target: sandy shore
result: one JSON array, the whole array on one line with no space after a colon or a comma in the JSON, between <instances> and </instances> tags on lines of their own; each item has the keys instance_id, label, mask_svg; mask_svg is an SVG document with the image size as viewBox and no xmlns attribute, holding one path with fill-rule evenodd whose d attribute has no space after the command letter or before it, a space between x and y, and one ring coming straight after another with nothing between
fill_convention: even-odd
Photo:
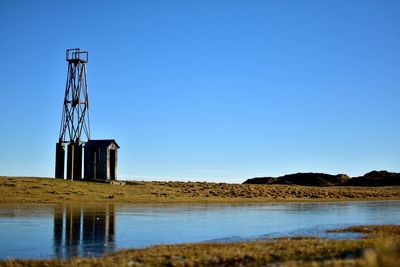
<instances>
[{"instance_id":1,"label":"sandy shore","mask_svg":"<svg viewBox=\"0 0 400 267\"><path fill-rule=\"evenodd\" d=\"M119 203L225 203L277 202L292 201L334 201L400 199L400 186L380 187L341 187L337 186L325 187L294 186L286 185L262 185L238 184L187 182L129 182L124 185L119 185L85 182L71 181L47 178L0 177L0 203L71 203L75 202L94 203L108 203L112 202Z\"/></svg>"}]
</instances>

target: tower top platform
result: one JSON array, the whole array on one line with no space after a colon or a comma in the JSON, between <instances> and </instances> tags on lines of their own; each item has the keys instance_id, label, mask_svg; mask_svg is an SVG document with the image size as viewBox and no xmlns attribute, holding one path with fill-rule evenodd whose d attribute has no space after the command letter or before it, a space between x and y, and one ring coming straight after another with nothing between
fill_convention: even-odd
<instances>
[{"instance_id":1,"label":"tower top platform","mask_svg":"<svg viewBox=\"0 0 400 267\"><path fill-rule=\"evenodd\" d=\"M73 48L75 49L67 49L66 52L66 61L69 62L76 63L74 64L81 63L87 63L88 61L88 52L86 51L82 51L78 48Z\"/></svg>"}]
</instances>

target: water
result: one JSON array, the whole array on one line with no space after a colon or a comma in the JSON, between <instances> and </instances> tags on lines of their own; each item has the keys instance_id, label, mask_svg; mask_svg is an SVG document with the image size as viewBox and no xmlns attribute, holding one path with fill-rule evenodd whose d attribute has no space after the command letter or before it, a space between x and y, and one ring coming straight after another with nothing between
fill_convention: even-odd
<instances>
[{"instance_id":1,"label":"water","mask_svg":"<svg viewBox=\"0 0 400 267\"><path fill-rule=\"evenodd\" d=\"M353 234L328 234L326 230L346 227L357 224L400 224L400 201L369 201L365 202L304 203L248 204L156 204L148 205L126 204L111 204L94 206L88 205L20 205L0 204L0 259L13 258L67 258L75 256L96 256L124 248L137 248L160 244L213 241L217 242L254 240L286 236L318 236L330 238L353 238L358 236Z\"/></svg>"}]
</instances>

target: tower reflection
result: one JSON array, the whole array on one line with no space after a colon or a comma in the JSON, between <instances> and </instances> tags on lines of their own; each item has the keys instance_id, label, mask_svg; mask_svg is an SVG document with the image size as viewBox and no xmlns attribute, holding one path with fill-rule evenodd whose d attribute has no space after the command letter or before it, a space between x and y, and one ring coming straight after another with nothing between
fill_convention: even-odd
<instances>
[{"instance_id":1,"label":"tower reflection","mask_svg":"<svg viewBox=\"0 0 400 267\"><path fill-rule=\"evenodd\" d=\"M110 204L109 205L93 206L86 206L68 205L56 206L54 212L54 253L57 258L68 258L78 256L95 256L100 255L106 252L114 250L115 226L115 220L114 205Z\"/></svg>"}]
</instances>

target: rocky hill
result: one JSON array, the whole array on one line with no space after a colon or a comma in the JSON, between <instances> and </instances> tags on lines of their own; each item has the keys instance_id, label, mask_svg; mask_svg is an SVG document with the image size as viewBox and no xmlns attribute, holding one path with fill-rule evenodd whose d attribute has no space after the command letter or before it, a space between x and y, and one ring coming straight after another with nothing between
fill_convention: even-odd
<instances>
[{"instance_id":1,"label":"rocky hill","mask_svg":"<svg viewBox=\"0 0 400 267\"><path fill-rule=\"evenodd\" d=\"M286 175L279 177L258 177L246 180L243 184L285 184L292 185L315 186L396 186L400 185L400 173L396 173L384 171L373 171L359 177L350 178L348 175L344 174L333 175L321 173L299 173Z\"/></svg>"},{"instance_id":2,"label":"rocky hill","mask_svg":"<svg viewBox=\"0 0 400 267\"><path fill-rule=\"evenodd\" d=\"M348 185L357 186L393 186L400 185L400 173L397 173L385 171L372 171L360 177L355 177L351 179L348 183Z\"/></svg>"}]
</instances>

